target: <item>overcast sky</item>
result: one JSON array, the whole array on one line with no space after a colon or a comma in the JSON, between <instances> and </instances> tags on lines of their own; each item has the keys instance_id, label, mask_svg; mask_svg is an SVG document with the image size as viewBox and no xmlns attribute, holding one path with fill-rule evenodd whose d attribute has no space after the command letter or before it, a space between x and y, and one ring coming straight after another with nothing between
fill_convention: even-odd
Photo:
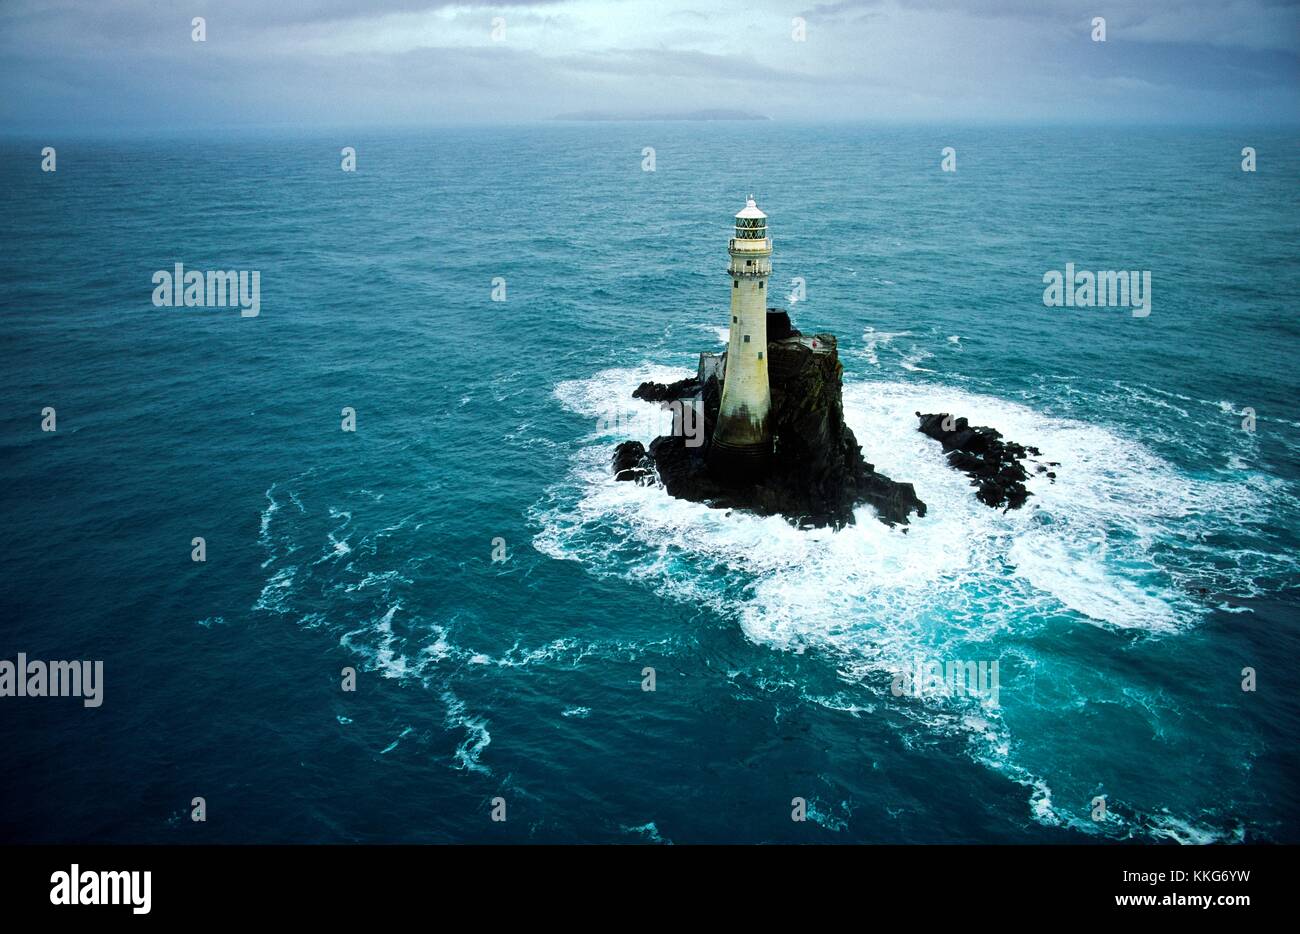
<instances>
[{"instance_id":1,"label":"overcast sky","mask_svg":"<svg viewBox=\"0 0 1300 934\"><path fill-rule=\"evenodd\" d=\"M780 120L1300 123L1300 0L847 0L811 4L804 0L562 0L514 5L383 0L0 0L0 128L15 131L263 125L316 126L530 121L574 111L646 112L722 108L753 110ZM1091 41L1094 16L1106 17L1106 43ZM191 41L191 19L206 18L206 42ZM795 17L806 20L806 42L791 38ZM494 17L505 19L503 38L492 38Z\"/></svg>"}]
</instances>

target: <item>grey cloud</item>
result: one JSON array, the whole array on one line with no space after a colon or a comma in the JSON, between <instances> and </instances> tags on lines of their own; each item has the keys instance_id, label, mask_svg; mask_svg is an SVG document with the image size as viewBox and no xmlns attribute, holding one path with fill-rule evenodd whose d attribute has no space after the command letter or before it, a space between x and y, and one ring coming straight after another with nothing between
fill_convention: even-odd
<instances>
[{"instance_id":1,"label":"grey cloud","mask_svg":"<svg viewBox=\"0 0 1300 934\"><path fill-rule=\"evenodd\" d=\"M297 125L412 123L446 120L508 121L544 119L558 112L609 109L636 111L746 107L783 119L1061 120L1063 114L1093 120L1248 120L1289 123L1300 121L1300 60L1294 47L1297 31L1282 28L1300 13L1298 3L1232 0L1228 9L1209 0L1150 0L1135 10L1112 12L1105 46L1087 40L1093 3L1076 0L998 0L976 5L949 0L845 0L808 9L808 42L792 43L788 24L794 8L779 0L752 0L745 16L705 15L698 3L649 0L576 7L561 0L508 6L458 3L455 19L385 16L452 6L427 0L263 2L195 3L192 9L146 0L100 6L82 0L54 7L17 0L0 6L0 121L13 131L62 127L154 127L273 123ZM190 15L209 15L209 42L200 48L188 39ZM488 42L491 16L506 15L512 41Z\"/></svg>"}]
</instances>

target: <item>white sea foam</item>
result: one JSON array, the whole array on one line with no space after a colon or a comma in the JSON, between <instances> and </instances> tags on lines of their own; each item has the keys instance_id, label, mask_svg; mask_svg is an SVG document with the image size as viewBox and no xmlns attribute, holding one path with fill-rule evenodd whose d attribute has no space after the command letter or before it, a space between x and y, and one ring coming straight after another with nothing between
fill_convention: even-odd
<instances>
[{"instance_id":1,"label":"white sea foam","mask_svg":"<svg viewBox=\"0 0 1300 934\"><path fill-rule=\"evenodd\" d=\"M260 537L265 538L269 532L270 524L275 513L279 509L279 505L273 497L274 485L267 492L268 504L261 514L260 519Z\"/></svg>"},{"instance_id":2,"label":"white sea foam","mask_svg":"<svg viewBox=\"0 0 1300 934\"><path fill-rule=\"evenodd\" d=\"M872 521L869 507L860 508L858 525L838 532L796 530L779 518L726 513L665 496L659 489L611 481L604 444L586 448L575 456L573 477L580 495L571 508L550 514L536 545L556 557L599 560L606 543L583 538L584 525L602 525L646 547L642 560L625 566L621 558L607 570L651 581L664 592L689 600L708 599L712 574L690 574L689 567L723 565L741 571L752 582L741 619L750 636L784 645L824 630L852 642L836 620L887 616L913 627L915 617L946 600L950 608L974 610L969 586L997 581L1004 588L993 603L1032 604L1041 609L1068 608L1098 624L1165 632L1195 622L1205 609L1167 581L1147 554L1150 544L1178 520L1213 506L1246 509L1259 503L1255 493L1240 484L1188 479L1140 446L1101 427L1049 418L1023 406L954 389L897 383L846 385L845 413L867 455L884 474L913 482L931 510L905 533ZM974 423L996 426L1009 438L1043 449L1043 461L1057 461L1055 484L1040 473L1030 477L1031 500L1025 509L1004 514L978 503L967 478L947 465L939 445L915 430L915 411L960 411ZM571 411L591 415L653 373L651 367L562 384L555 394ZM679 378L679 371L667 370L659 379ZM652 440L652 428L639 439Z\"/></svg>"},{"instance_id":3,"label":"white sea foam","mask_svg":"<svg viewBox=\"0 0 1300 934\"><path fill-rule=\"evenodd\" d=\"M392 751L398 747L402 739L414 732L414 727L408 725L387 747L380 751L380 755L386 754Z\"/></svg>"},{"instance_id":4,"label":"white sea foam","mask_svg":"<svg viewBox=\"0 0 1300 934\"><path fill-rule=\"evenodd\" d=\"M806 802L806 815L807 819L821 826L825 829L838 833L846 830L848 826L846 821L832 813L832 808L822 804L818 799L813 799ZM847 810L847 805L842 801L840 808Z\"/></svg>"},{"instance_id":5,"label":"white sea foam","mask_svg":"<svg viewBox=\"0 0 1300 934\"><path fill-rule=\"evenodd\" d=\"M1244 830L1240 827L1228 833L1165 813L1152 816L1147 822L1146 832L1155 837L1172 840L1185 845L1203 845L1217 843L1239 843L1244 841Z\"/></svg>"},{"instance_id":6,"label":"white sea foam","mask_svg":"<svg viewBox=\"0 0 1300 934\"><path fill-rule=\"evenodd\" d=\"M1011 545L1008 556L1019 574L1040 591L1052 594L1065 606L1078 612L1091 621L1119 627L1170 631L1178 628L1179 620L1170 604L1131 581L1120 577L1108 569L1103 552L1085 547L1073 552L1070 545L1054 538L1050 533L1035 532L1025 534ZM1169 600L1179 600L1181 595L1170 595ZM1196 606L1188 606L1189 613L1197 612Z\"/></svg>"},{"instance_id":7,"label":"white sea foam","mask_svg":"<svg viewBox=\"0 0 1300 934\"><path fill-rule=\"evenodd\" d=\"M344 592L355 592L378 586L385 588L397 583L410 583L410 579L402 575L395 569L390 569L382 572L368 572L360 581L343 585Z\"/></svg>"},{"instance_id":8,"label":"white sea foam","mask_svg":"<svg viewBox=\"0 0 1300 934\"><path fill-rule=\"evenodd\" d=\"M456 750L454 758L458 768L490 775L492 770L479 762L480 756L491 741L486 719L467 713L465 703L450 690L445 690L442 694L442 698L447 707L445 718L445 726L451 730L464 730L466 735Z\"/></svg>"},{"instance_id":9,"label":"white sea foam","mask_svg":"<svg viewBox=\"0 0 1300 934\"><path fill-rule=\"evenodd\" d=\"M926 350L917 349L906 355L899 365L905 370L912 372L919 372L924 373L935 372L931 369L922 367L918 364L930 358L934 355Z\"/></svg>"},{"instance_id":10,"label":"white sea foam","mask_svg":"<svg viewBox=\"0 0 1300 934\"><path fill-rule=\"evenodd\" d=\"M346 539L338 539L332 532L327 535L330 546L314 564L320 564L327 561L336 560L351 553L351 548Z\"/></svg>"},{"instance_id":11,"label":"white sea foam","mask_svg":"<svg viewBox=\"0 0 1300 934\"><path fill-rule=\"evenodd\" d=\"M297 571L296 566L285 566L276 571L265 583L253 608L255 610L264 610L281 614L289 612L292 598L294 578Z\"/></svg>"},{"instance_id":12,"label":"white sea foam","mask_svg":"<svg viewBox=\"0 0 1300 934\"><path fill-rule=\"evenodd\" d=\"M390 606L379 619L367 621L357 628L343 634L339 641L340 646L366 659L371 669L379 671L383 677L397 679L413 676L419 677L424 660L418 659L411 662L401 650L406 646L406 641L397 637L393 630L393 618L402 607L400 601Z\"/></svg>"},{"instance_id":13,"label":"white sea foam","mask_svg":"<svg viewBox=\"0 0 1300 934\"><path fill-rule=\"evenodd\" d=\"M913 331L889 332L877 331L872 327L867 327L863 334L863 340L866 344L864 351L867 361L874 366L880 366L877 350L889 346L896 338L913 336Z\"/></svg>"},{"instance_id":14,"label":"white sea foam","mask_svg":"<svg viewBox=\"0 0 1300 934\"><path fill-rule=\"evenodd\" d=\"M652 842L671 844L671 840L665 840L661 835L655 823L652 821L643 825L637 826L629 826L625 825L621 827L622 831L626 833L645 837Z\"/></svg>"},{"instance_id":15,"label":"white sea foam","mask_svg":"<svg viewBox=\"0 0 1300 934\"><path fill-rule=\"evenodd\" d=\"M994 649L984 647L1003 634L1026 638L1045 626L1088 625L1165 639L1198 622L1210 608L1184 585L1186 550L1172 564L1153 543L1185 542L1189 526L1207 533L1234 528L1237 515L1264 508L1269 487L1232 478L1208 479L1187 476L1139 443L1106 426L1050 417L1023 405L938 384L855 381L844 388L845 418L877 470L913 484L930 511L905 529L881 525L866 505L858 510L856 525L839 531L795 529L779 518L718 510L668 497L662 489L613 481L608 468L610 437L588 436L573 456L571 473L532 511L541 528L533 543L544 555L581 562L593 572L642 583L670 599L702 605L735 619L750 641L785 651L811 646L834 653L842 676L849 682L881 685L882 675L908 667L915 658L982 658ZM939 444L916 431L916 412L957 412L976 424L993 426L1011 440L1040 449L1056 480L1034 472L1027 483L1033 495L1023 509L1003 513L979 503L967 477L949 466ZM969 735L973 756L1031 788L1030 811L1043 824L1074 823L1055 810L1045 780L1017 768L1000 711L938 699L899 707L929 730ZM592 418L625 399L640 381L680 379L682 371L647 365L562 383L554 394L569 411ZM896 336L868 331L869 355ZM648 424L641 434L622 435L648 443L655 434Z\"/></svg>"}]
</instances>

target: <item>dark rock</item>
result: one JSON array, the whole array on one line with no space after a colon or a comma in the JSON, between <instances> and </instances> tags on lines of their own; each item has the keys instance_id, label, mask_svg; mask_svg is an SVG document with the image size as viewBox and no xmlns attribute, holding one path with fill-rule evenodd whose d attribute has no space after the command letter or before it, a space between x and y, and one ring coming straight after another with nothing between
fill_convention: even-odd
<instances>
[{"instance_id":1,"label":"dark rock","mask_svg":"<svg viewBox=\"0 0 1300 934\"><path fill-rule=\"evenodd\" d=\"M964 472L972 478L972 485L978 486L976 497L991 507L1020 508L1030 494L1024 485L1029 475L1022 462L1029 453L1040 456L1038 449L1003 440L1000 432L988 427L971 427L966 418L955 418L947 413L924 414L917 412L921 432L941 443L951 466ZM1047 469L1039 464L1036 469L1041 473Z\"/></svg>"},{"instance_id":2,"label":"dark rock","mask_svg":"<svg viewBox=\"0 0 1300 934\"><path fill-rule=\"evenodd\" d=\"M954 450L949 455L949 463L954 467L969 473L981 473L987 469L987 463L984 458L979 455L959 450Z\"/></svg>"},{"instance_id":3,"label":"dark rock","mask_svg":"<svg viewBox=\"0 0 1300 934\"><path fill-rule=\"evenodd\" d=\"M789 315L784 309L768 308L766 315L767 338L769 343L788 339L794 337L801 336L801 332L793 328Z\"/></svg>"},{"instance_id":4,"label":"dark rock","mask_svg":"<svg viewBox=\"0 0 1300 934\"><path fill-rule=\"evenodd\" d=\"M615 479L621 481L637 481L651 474L649 464L645 462L646 449L639 441L625 441L616 447L612 460Z\"/></svg>"},{"instance_id":5,"label":"dark rock","mask_svg":"<svg viewBox=\"0 0 1300 934\"><path fill-rule=\"evenodd\" d=\"M687 378L667 385L650 381L644 382L633 392L633 397L639 399L650 402L661 402L670 401L691 396L699 387L698 379L692 378Z\"/></svg>"},{"instance_id":6,"label":"dark rock","mask_svg":"<svg viewBox=\"0 0 1300 934\"><path fill-rule=\"evenodd\" d=\"M707 441L712 435L720 402L720 384L715 375L701 384L686 379L665 388L682 394L654 400L700 399L704 415L704 445L689 448L685 437L670 434L653 440L640 467L652 466L669 495L727 509L744 508L762 515L779 514L800 525L840 527L854 522L853 508L865 502L871 505L885 524L907 523L912 512L924 517L926 508L910 483L898 483L879 473L864 458L855 437L842 418L842 368L834 335L817 334L818 352L795 338L774 339L768 344L769 378L772 397L771 424L776 443L770 464L764 476L746 481L711 475L707 465ZM769 333L802 336L790 326L787 314L773 309L768 311Z\"/></svg>"}]
</instances>

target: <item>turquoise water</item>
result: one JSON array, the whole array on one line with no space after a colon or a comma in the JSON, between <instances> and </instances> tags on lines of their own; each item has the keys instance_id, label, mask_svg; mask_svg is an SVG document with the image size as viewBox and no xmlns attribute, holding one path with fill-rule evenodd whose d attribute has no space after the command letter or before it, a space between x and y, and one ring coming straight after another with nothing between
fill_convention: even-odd
<instances>
[{"instance_id":1,"label":"turquoise water","mask_svg":"<svg viewBox=\"0 0 1300 934\"><path fill-rule=\"evenodd\" d=\"M6 212L0 283L5 319L0 416L4 657L104 659L104 706L10 698L0 703L2 838L43 841L1205 842L1300 839L1297 699L1297 321L1300 157L1294 133L1120 129L924 129L743 124L558 125L410 133L6 142L0 149ZM751 190L771 219L776 289L806 279L795 325L840 336L846 416L871 463L914 485L930 512L904 533L861 513L856 527L832 533L703 508L608 476L613 444L658 433L659 412L629 398L639 381L685 376L726 330L729 220ZM915 426L914 411L953 411L1043 451L1059 478L1035 477L1025 510L990 511ZM153 306L151 275L179 261L188 268L260 270L262 312ZM1073 262L1081 270L1151 270L1152 311L1044 307L1042 274ZM998 661L1000 697L894 697L891 679L917 659ZM40 172L40 146L57 146L58 172ZM358 172L339 171L344 145L357 147ZM208 822L188 820L192 797L206 797ZM359 669L357 692L339 690L343 666ZM1259 172L1239 170L1245 145L1258 149ZM957 149L958 172L939 171L942 147ZM57 432L39 431L42 407L57 408ZM789 820L794 796L807 799L809 822ZM206 537L207 562L190 561L192 537ZM356 409L357 431L339 430L342 407ZM1240 690L1246 666L1257 669L1258 691ZM509 819L489 819L499 795Z\"/></svg>"}]
</instances>

